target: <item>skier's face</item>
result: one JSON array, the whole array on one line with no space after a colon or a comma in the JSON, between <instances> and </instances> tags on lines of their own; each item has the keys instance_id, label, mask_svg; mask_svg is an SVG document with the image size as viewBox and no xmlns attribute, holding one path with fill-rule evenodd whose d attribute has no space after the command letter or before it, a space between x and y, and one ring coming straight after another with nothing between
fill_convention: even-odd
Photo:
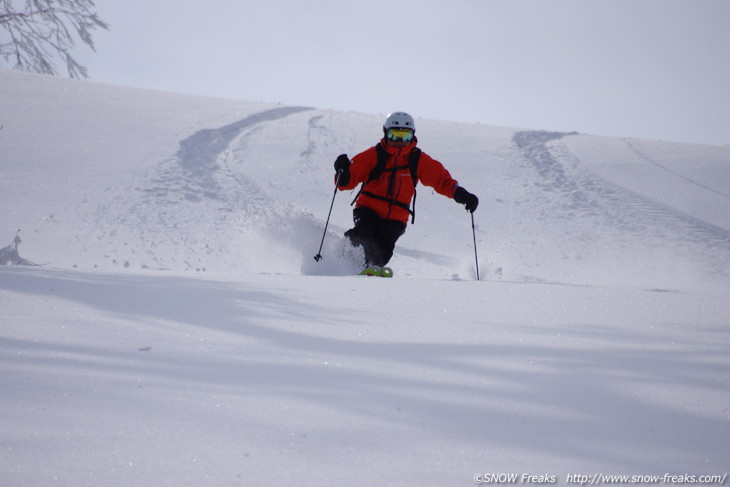
<instances>
[{"instance_id":1,"label":"skier's face","mask_svg":"<svg viewBox=\"0 0 730 487\"><path fill-rule=\"evenodd\" d=\"M410 143L403 140L395 140L387 139L388 146L389 145L395 147L400 148L404 147Z\"/></svg>"}]
</instances>

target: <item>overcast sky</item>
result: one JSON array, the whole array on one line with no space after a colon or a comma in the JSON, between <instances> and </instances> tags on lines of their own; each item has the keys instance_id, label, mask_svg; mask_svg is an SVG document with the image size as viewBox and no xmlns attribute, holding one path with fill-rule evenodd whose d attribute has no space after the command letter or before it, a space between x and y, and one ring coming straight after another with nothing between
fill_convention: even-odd
<instances>
[{"instance_id":1,"label":"overcast sky","mask_svg":"<svg viewBox=\"0 0 730 487\"><path fill-rule=\"evenodd\" d=\"M92 80L131 86L254 101L276 102L320 108L383 114L400 109L418 117L504 126L725 145L730 143L730 0L210 0L194 3L177 0L95 0L98 13L112 28L94 33L97 53L80 46L77 58L89 68Z\"/></svg>"}]
</instances>

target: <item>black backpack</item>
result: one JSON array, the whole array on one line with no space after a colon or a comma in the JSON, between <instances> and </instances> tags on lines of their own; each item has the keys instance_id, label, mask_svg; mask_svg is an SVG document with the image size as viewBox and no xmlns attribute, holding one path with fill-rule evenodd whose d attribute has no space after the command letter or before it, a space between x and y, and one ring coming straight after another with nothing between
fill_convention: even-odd
<instances>
[{"instance_id":1,"label":"black backpack","mask_svg":"<svg viewBox=\"0 0 730 487\"><path fill-rule=\"evenodd\" d=\"M390 204L406 209L411 215L411 222L414 223L415 218L416 187L418 180L417 170L421 152L419 148L413 148L409 154L408 166L397 166L386 169L386 165L389 157L388 153L380 142L376 145L377 157L377 161L375 166L371 171L368 177L367 181L363 182L352 204L356 202L360 194L364 194L372 198L388 202ZM412 206L395 200L393 198L376 195L365 190L366 185L371 181L379 179L385 171L394 172L408 168L413 181L414 191L414 195L412 201Z\"/></svg>"}]
</instances>

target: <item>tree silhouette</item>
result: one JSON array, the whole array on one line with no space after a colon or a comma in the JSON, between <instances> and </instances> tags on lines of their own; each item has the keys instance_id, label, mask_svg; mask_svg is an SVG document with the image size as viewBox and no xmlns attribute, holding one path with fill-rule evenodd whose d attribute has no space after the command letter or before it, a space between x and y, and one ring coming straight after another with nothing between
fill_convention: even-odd
<instances>
[{"instance_id":1,"label":"tree silhouette","mask_svg":"<svg viewBox=\"0 0 730 487\"><path fill-rule=\"evenodd\" d=\"M21 2L10 0L0 0L0 34L4 30L8 36L0 36L0 59L13 64L15 69L53 75L58 75L54 64L59 58L65 63L70 78L88 78L87 69L76 61L70 53L76 44L75 36L95 51L91 33L96 28L109 29L108 25L97 16L93 0L27 0Z\"/></svg>"}]
</instances>

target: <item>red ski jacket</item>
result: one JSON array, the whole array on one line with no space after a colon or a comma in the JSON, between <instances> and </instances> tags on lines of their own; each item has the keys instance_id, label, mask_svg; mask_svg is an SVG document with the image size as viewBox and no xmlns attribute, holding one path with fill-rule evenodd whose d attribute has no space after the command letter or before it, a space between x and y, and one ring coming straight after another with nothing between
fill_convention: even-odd
<instances>
[{"instance_id":1,"label":"red ski jacket","mask_svg":"<svg viewBox=\"0 0 730 487\"><path fill-rule=\"evenodd\" d=\"M347 184L338 186L339 190L351 190L361 183L366 182L356 201L356 206L372 208L380 218L400 221L406 224L410 216L409 207L415 192L415 186L409 167L409 154L418 145L415 136L410 144L402 148L392 147L383 139L380 144L388 154L385 169L377 179L367 182L378 161L378 155L376 146L370 148L353 157L350 167L351 178ZM431 187L438 193L451 198L458 185L441 163L425 153L421 152L417 168L417 180L424 185Z\"/></svg>"}]
</instances>

